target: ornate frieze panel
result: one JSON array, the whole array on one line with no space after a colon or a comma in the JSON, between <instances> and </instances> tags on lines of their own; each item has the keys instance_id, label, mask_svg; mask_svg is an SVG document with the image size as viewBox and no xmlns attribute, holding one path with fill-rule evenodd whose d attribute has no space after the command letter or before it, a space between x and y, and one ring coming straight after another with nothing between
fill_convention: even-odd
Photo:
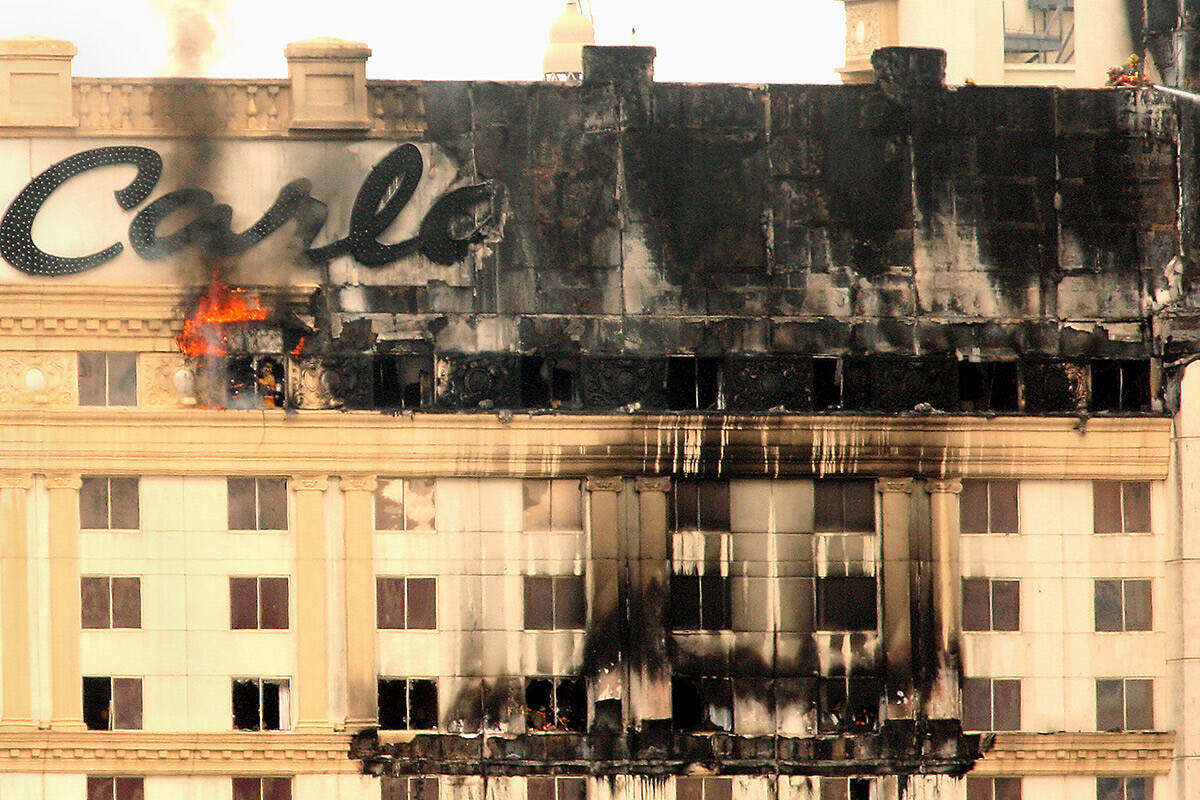
<instances>
[{"instance_id":1,"label":"ornate frieze panel","mask_svg":"<svg viewBox=\"0 0 1200 800\"><path fill-rule=\"evenodd\" d=\"M371 362L369 357L358 356L319 358L289 358L287 365L287 380L289 403L293 407L303 409L332 409L339 408L356 409L369 408L372 404L372 385Z\"/></svg>"},{"instance_id":2,"label":"ornate frieze panel","mask_svg":"<svg viewBox=\"0 0 1200 800\"><path fill-rule=\"evenodd\" d=\"M436 401L439 406L457 408L512 408L520 405L520 386L518 361L516 357L504 354L487 354L483 355L449 355L440 357L437 362Z\"/></svg>"},{"instance_id":3,"label":"ornate frieze panel","mask_svg":"<svg viewBox=\"0 0 1200 800\"><path fill-rule=\"evenodd\" d=\"M605 408L614 409L631 406L643 409L660 409L666 406L665 384L666 380L666 365L664 360L655 359L595 357L585 360L581 392L583 405L590 408Z\"/></svg>"},{"instance_id":4,"label":"ornate frieze panel","mask_svg":"<svg viewBox=\"0 0 1200 800\"><path fill-rule=\"evenodd\" d=\"M29 352L0 354L0 406L7 407L52 407L73 406L77 404L77 362L74 353Z\"/></svg>"},{"instance_id":5,"label":"ornate frieze panel","mask_svg":"<svg viewBox=\"0 0 1200 800\"><path fill-rule=\"evenodd\" d=\"M726 408L735 411L764 411L772 409L812 410L812 368L810 359L800 358L744 358L728 360L725 373Z\"/></svg>"}]
</instances>

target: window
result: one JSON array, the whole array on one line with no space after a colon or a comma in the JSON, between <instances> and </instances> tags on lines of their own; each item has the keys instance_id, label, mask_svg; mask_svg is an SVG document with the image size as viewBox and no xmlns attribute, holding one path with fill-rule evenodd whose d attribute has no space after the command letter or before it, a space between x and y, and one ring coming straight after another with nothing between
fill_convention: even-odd
<instances>
[{"instance_id":1,"label":"window","mask_svg":"<svg viewBox=\"0 0 1200 800\"><path fill-rule=\"evenodd\" d=\"M1152 631L1152 614L1151 581L1147 579L1124 580L1118 579L1098 579L1094 583L1095 630L1099 632L1118 631Z\"/></svg>"},{"instance_id":2,"label":"window","mask_svg":"<svg viewBox=\"0 0 1200 800\"><path fill-rule=\"evenodd\" d=\"M274 630L286 630L289 626L288 578L284 577L230 577L230 588L231 630L269 629Z\"/></svg>"},{"instance_id":3,"label":"window","mask_svg":"<svg viewBox=\"0 0 1200 800\"><path fill-rule=\"evenodd\" d=\"M819 577L816 582L818 629L831 631L850 631L873 630L877 629L876 578L871 576L856 576L852 577Z\"/></svg>"},{"instance_id":4,"label":"window","mask_svg":"<svg viewBox=\"0 0 1200 800\"><path fill-rule=\"evenodd\" d=\"M875 488L873 480L816 480L814 484L814 527L817 532L875 532Z\"/></svg>"},{"instance_id":5,"label":"window","mask_svg":"<svg viewBox=\"0 0 1200 800\"><path fill-rule=\"evenodd\" d=\"M999 580L983 578L963 578L962 583L962 625L964 631L1016 631L1020 629L1020 596L1018 580Z\"/></svg>"},{"instance_id":6,"label":"window","mask_svg":"<svg viewBox=\"0 0 1200 800\"><path fill-rule=\"evenodd\" d=\"M960 497L960 531L965 534L1015 534L1019 532L1018 497L1018 485L1016 481L996 481L964 480Z\"/></svg>"},{"instance_id":7,"label":"window","mask_svg":"<svg viewBox=\"0 0 1200 800\"><path fill-rule=\"evenodd\" d=\"M563 731L584 732L587 721L587 697L584 681L577 677L528 678L525 685L526 729L531 732Z\"/></svg>"},{"instance_id":8,"label":"window","mask_svg":"<svg viewBox=\"0 0 1200 800\"><path fill-rule=\"evenodd\" d=\"M873 730L877 723L880 700L884 692L882 681L873 677L837 677L822 677L818 681L818 731L823 732L849 732Z\"/></svg>"},{"instance_id":9,"label":"window","mask_svg":"<svg viewBox=\"0 0 1200 800\"><path fill-rule=\"evenodd\" d=\"M691 356L677 356L667 358L667 407L672 410L707 410L722 408L721 359Z\"/></svg>"},{"instance_id":10,"label":"window","mask_svg":"<svg viewBox=\"0 0 1200 800\"><path fill-rule=\"evenodd\" d=\"M430 406L433 402L433 360L431 355L411 354L379 354L373 358L373 383L374 403L376 407L385 407L417 408Z\"/></svg>"},{"instance_id":11,"label":"window","mask_svg":"<svg viewBox=\"0 0 1200 800\"><path fill-rule=\"evenodd\" d=\"M676 630L726 630L731 628L730 599L730 578L720 575L689 575L673 574L670 579L670 611L672 628Z\"/></svg>"},{"instance_id":12,"label":"window","mask_svg":"<svg viewBox=\"0 0 1200 800\"><path fill-rule=\"evenodd\" d=\"M232 777L232 800L291 800L292 794L292 782L290 777Z\"/></svg>"},{"instance_id":13,"label":"window","mask_svg":"<svg viewBox=\"0 0 1200 800\"><path fill-rule=\"evenodd\" d=\"M842 778L822 777L820 781L820 800L871 800L871 778Z\"/></svg>"},{"instance_id":14,"label":"window","mask_svg":"<svg viewBox=\"0 0 1200 800\"><path fill-rule=\"evenodd\" d=\"M582 530L581 502L582 498L580 481L572 479L538 480L523 480L523 531L578 531Z\"/></svg>"},{"instance_id":15,"label":"window","mask_svg":"<svg viewBox=\"0 0 1200 800\"><path fill-rule=\"evenodd\" d=\"M257 731L274 730L286 730L290 728L290 700L289 681L285 679L235 678L232 681L232 696L233 728L237 730Z\"/></svg>"},{"instance_id":16,"label":"window","mask_svg":"<svg viewBox=\"0 0 1200 800\"><path fill-rule=\"evenodd\" d=\"M1019 407L1019 371L1017 362L971 362L959 361L958 365L959 393L959 406L962 411L1017 411Z\"/></svg>"},{"instance_id":17,"label":"window","mask_svg":"<svg viewBox=\"0 0 1200 800\"><path fill-rule=\"evenodd\" d=\"M732 779L727 777L676 777L676 800L733 800L733 786Z\"/></svg>"},{"instance_id":18,"label":"window","mask_svg":"<svg viewBox=\"0 0 1200 800\"><path fill-rule=\"evenodd\" d=\"M84 721L88 730L134 730L142 728L142 682L140 678L83 677L83 711Z\"/></svg>"},{"instance_id":19,"label":"window","mask_svg":"<svg viewBox=\"0 0 1200 800\"><path fill-rule=\"evenodd\" d=\"M586 800L587 794L587 783L585 778L579 777L544 777L540 778L530 777L527 781L527 800Z\"/></svg>"},{"instance_id":20,"label":"window","mask_svg":"<svg viewBox=\"0 0 1200 800\"><path fill-rule=\"evenodd\" d=\"M430 479L379 478L375 492L375 529L379 531L433 531L435 527L435 481Z\"/></svg>"},{"instance_id":21,"label":"window","mask_svg":"<svg viewBox=\"0 0 1200 800\"><path fill-rule=\"evenodd\" d=\"M409 729L430 730L438 728L438 705L437 682L432 679L379 678L378 686L379 728L390 730L404 730Z\"/></svg>"},{"instance_id":22,"label":"window","mask_svg":"<svg viewBox=\"0 0 1200 800\"><path fill-rule=\"evenodd\" d=\"M439 782L437 777L415 777L383 776L382 781L381 800L439 800Z\"/></svg>"},{"instance_id":23,"label":"window","mask_svg":"<svg viewBox=\"0 0 1200 800\"><path fill-rule=\"evenodd\" d=\"M434 630L437 626L437 602L436 577L377 577L377 628L384 629Z\"/></svg>"},{"instance_id":24,"label":"window","mask_svg":"<svg viewBox=\"0 0 1200 800\"><path fill-rule=\"evenodd\" d=\"M1153 679L1096 679L1096 703L1097 731L1130 731L1153 730Z\"/></svg>"},{"instance_id":25,"label":"window","mask_svg":"<svg viewBox=\"0 0 1200 800\"><path fill-rule=\"evenodd\" d=\"M138 477L117 477L83 476L79 494L80 528L87 530L136 530L140 528L139 481Z\"/></svg>"},{"instance_id":26,"label":"window","mask_svg":"<svg viewBox=\"0 0 1200 800\"><path fill-rule=\"evenodd\" d=\"M1153 800L1153 791L1154 779L1150 777L1098 777L1096 783L1096 794L1097 800Z\"/></svg>"},{"instance_id":27,"label":"window","mask_svg":"<svg viewBox=\"0 0 1200 800\"><path fill-rule=\"evenodd\" d=\"M144 781L143 777L123 776L89 776L87 778L87 800L144 800Z\"/></svg>"},{"instance_id":28,"label":"window","mask_svg":"<svg viewBox=\"0 0 1200 800\"><path fill-rule=\"evenodd\" d=\"M287 478L277 477L229 477L227 481L228 495L228 530L287 530Z\"/></svg>"},{"instance_id":29,"label":"window","mask_svg":"<svg viewBox=\"0 0 1200 800\"><path fill-rule=\"evenodd\" d=\"M82 627L88 629L130 628L135 629L141 627L140 577L85 576L81 578L81 595Z\"/></svg>"},{"instance_id":30,"label":"window","mask_svg":"<svg viewBox=\"0 0 1200 800\"><path fill-rule=\"evenodd\" d=\"M559 408L566 404L571 404L575 401L574 387L578 366L576 361L566 358L534 356L521 356L520 361L521 387L521 404L523 408Z\"/></svg>"},{"instance_id":31,"label":"window","mask_svg":"<svg viewBox=\"0 0 1200 800\"><path fill-rule=\"evenodd\" d=\"M672 721L676 730L685 731L733 730L733 709L731 680L726 677L695 677L677 676L672 678Z\"/></svg>"},{"instance_id":32,"label":"window","mask_svg":"<svg viewBox=\"0 0 1200 800\"><path fill-rule=\"evenodd\" d=\"M1141 412L1150 411L1150 362L1146 360L1096 360L1091 362L1091 376L1090 409L1096 411Z\"/></svg>"},{"instance_id":33,"label":"window","mask_svg":"<svg viewBox=\"0 0 1200 800\"><path fill-rule=\"evenodd\" d=\"M961 687L963 708L962 725L965 730L994 731L1021 730L1021 685L1018 679L963 678Z\"/></svg>"},{"instance_id":34,"label":"window","mask_svg":"<svg viewBox=\"0 0 1200 800\"><path fill-rule=\"evenodd\" d=\"M586 607L584 576L568 575L564 576L524 576L524 628L528 630L583 629L586 624Z\"/></svg>"},{"instance_id":35,"label":"window","mask_svg":"<svg viewBox=\"0 0 1200 800\"><path fill-rule=\"evenodd\" d=\"M137 401L136 353L117 353L83 352L78 354L78 392L80 406L134 406Z\"/></svg>"},{"instance_id":36,"label":"window","mask_svg":"<svg viewBox=\"0 0 1200 800\"><path fill-rule=\"evenodd\" d=\"M1150 484L1146 482L1093 481L1094 518L1094 533L1150 533Z\"/></svg>"},{"instance_id":37,"label":"window","mask_svg":"<svg viewBox=\"0 0 1200 800\"><path fill-rule=\"evenodd\" d=\"M675 481L672 487L671 520L672 530L677 531L689 530L730 531L730 516L729 485L727 481Z\"/></svg>"},{"instance_id":38,"label":"window","mask_svg":"<svg viewBox=\"0 0 1200 800\"><path fill-rule=\"evenodd\" d=\"M1022 782L1020 777L1003 777L989 778L967 777L967 800L1022 800Z\"/></svg>"}]
</instances>

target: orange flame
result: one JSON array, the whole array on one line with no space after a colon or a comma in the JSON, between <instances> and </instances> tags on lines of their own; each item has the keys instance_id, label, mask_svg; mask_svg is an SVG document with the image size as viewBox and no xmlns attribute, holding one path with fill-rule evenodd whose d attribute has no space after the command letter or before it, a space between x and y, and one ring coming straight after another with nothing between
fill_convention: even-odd
<instances>
[{"instance_id":1,"label":"orange flame","mask_svg":"<svg viewBox=\"0 0 1200 800\"><path fill-rule=\"evenodd\" d=\"M193 315L184 322L184 330L176 339L179 349L185 356L194 357L207 355L218 356L227 354L226 344L228 340L222 326L228 323L247 321L258 321L266 319L268 312L254 297L247 298L242 290L232 289L221 282L215 273L207 291L200 299Z\"/></svg>"}]
</instances>

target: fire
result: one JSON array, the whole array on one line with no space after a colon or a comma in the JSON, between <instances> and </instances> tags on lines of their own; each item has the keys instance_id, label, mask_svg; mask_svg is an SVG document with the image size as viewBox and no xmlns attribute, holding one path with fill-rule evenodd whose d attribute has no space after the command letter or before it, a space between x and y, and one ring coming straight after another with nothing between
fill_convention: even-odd
<instances>
[{"instance_id":1,"label":"fire","mask_svg":"<svg viewBox=\"0 0 1200 800\"><path fill-rule=\"evenodd\" d=\"M227 338L222 326L234 322L266 320L269 312L253 297L247 298L244 292L227 286L214 274L208 290L198 303L195 313L184 322L184 331L175 339L182 354L190 357L205 356L221 356L227 353Z\"/></svg>"}]
</instances>

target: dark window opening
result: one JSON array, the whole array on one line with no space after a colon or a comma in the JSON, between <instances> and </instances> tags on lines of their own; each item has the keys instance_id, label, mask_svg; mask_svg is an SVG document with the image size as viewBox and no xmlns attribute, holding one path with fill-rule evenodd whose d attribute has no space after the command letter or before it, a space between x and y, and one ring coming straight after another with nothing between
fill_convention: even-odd
<instances>
[{"instance_id":1,"label":"dark window opening","mask_svg":"<svg viewBox=\"0 0 1200 800\"><path fill-rule=\"evenodd\" d=\"M1017 362L958 362L960 409L964 411L1019 411L1019 371Z\"/></svg>"},{"instance_id":2,"label":"dark window opening","mask_svg":"<svg viewBox=\"0 0 1200 800\"><path fill-rule=\"evenodd\" d=\"M731 778L725 777L677 777L675 781L676 787L676 800L733 800L733 782Z\"/></svg>"},{"instance_id":3,"label":"dark window opening","mask_svg":"<svg viewBox=\"0 0 1200 800\"><path fill-rule=\"evenodd\" d=\"M837 410L841 405L841 392L839 362L836 358L815 358L813 362L813 393L814 409L818 411Z\"/></svg>"},{"instance_id":4,"label":"dark window opening","mask_svg":"<svg viewBox=\"0 0 1200 800\"><path fill-rule=\"evenodd\" d=\"M86 794L87 800L144 800L144 778L135 776L89 776L87 778Z\"/></svg>"},{"instance_id":5,"label":"dark window opening","mask_svg":"<svg viewBox=\"0 0 1200 800\"><path fill-rule=\"evenodd\" d=\"M873 383L871 379L870 364L866 359L843 359L841 363L842 408L848 410L862 410L870 408L873 395Z\"/></svg>"},{"instance_id":6,"label":"dark window opening","mask_svg":"<svg viewBox=\"0 0 1200 800\"><path fill-rule=\"evenodd\" d=\"M135 477L117 477L83 476L79 493L80 528L87 530L136 530L140 528L139 478Z\"/></svg>"},{"instance_id":7,"label":"dark window opening","mask_svg":"<svg viewBox=\"0 0 1200 800\"><path fill-rule=\"evenodd\" d=\"M875 532L875 483L869 480L815 480L814 485L814 527L817 532Z\"/></svg>"},{"instance_id":8,"label":"dark window opening","mask_svg":"<svg viewBox=\"0 0 1200 800\"><path fill-rule=\"evenodd\" d=\"M264 408L282 408L285 404L285 373L281 361L274 357L261 355L247 355L228 358L226 362L227 378L227 390L226 407L233 409Z\"/></svg>"},{"instance_id":9,"label":"dark window opening","mask_svg":"<svg viewBox=\"0 0 1200 800\"><path fill-rule=\"evenodd\" d=\"M532 356L521 356L520 361L521 387L521 403L524 408L557 408L575 403L575 377L578 371L576 363L572 360L552 357Z\"/></svg>"},{"instance_id":10,"label":"dark window opening","mask_svg":"<svg viewBox=\"0 0 1200 800\"><path fill-rule=\"evenodd\" d=\"M83 714L85 725L90 730L142 729L142 680L137 678L86 677L82 678Z\"/></svg>"},{"instance_id":11,"label":"dark window opening","mask_svg":"<svg viewBox=\"0 0 1200 800\"><path fill-rule=\"evenodd\" d=\"M819 679L818 708L818 731L823 732L849 732L873 730L877 725L880 700L883 693L883 685L879 679L871 677L832 677Z\"/></svg>"},{"instance_id":12,"label":"dark window opening","mask_svg":"<svg viewBox=\"0 0 1200 800\"><path fill-rule=\"evenodd\" d=\"M287 730L290 726L290 702L289 681L285 679L235 678L232 682L233 729L250 731L271 730Z\"/></svg>"},{"instance_id":13,"label":"dark window opening","mask_svg":"<svg viewBox=\"0 0 1200 800\"><path fill-rule=\"evenodd\" d=\"M285 777L232 777L232 800L291 800L292 794L292 779Z\"/></svg>"},{"instance_id":14,"label":"dark window opening","mask_svg":"<svg viewBox=\"0 0 1200 800\"><path fill-rule=\"evenodd\" d=\"M227 482L228 524L229 530L287 530L287 482L285 478L249 477L228 477Z\"/></svg>"},{"instance_id":15,"label":"dark window opening","mask_svg":"<svg viewBox=\"0 0 1200 800\"><path fill-rule=\"evenodd\" d=\"M525 685L525 720L527 730L531 732L546 732L555 731L584 732L587 720L587 696L584 681L576 677L528 678Z\"/></svg>"},{"instance_id":16,"label":"dark window opening","mask_svg":"<svg viewBox=\"0 0 1200 800\"><path fill-rule=\"evenodd\" d=\"M434 776L408 777L391 776L382 777L381 800L439 800L439 779Z\"/></svg>"},{"instance_id":17,"label":"dark window opening","mask_svg":"<svg viewBox=\"0 0 1200 800\"><path fill-rule=\"evenodd\" d=\"M716 531L730 531L730 506L729 485L727 481L674 481L672 487L671 504L670 508L671 516L670 524L673 531L695 530Z\"/></svg>"},{"instance_id":18,"label":"dark window opening","mask_svg":"<svg viewBox=\"0 0 1200 800\"><path fill-rule=\"evenodd\" d=\"M1148 360L1098 360L1091 363L1091 391L1089 407L1092 411L1144 412L1150 410L1150 365Z\"/></svg>"},{"instance_id":19,"label":"dark window opening","mask_svg":"<svg viewBox=\"0 0 1200 800\"><path fill-rule=\"evenodd\" d=\"M733 730L733 709L731 679L723 677L693 677L677 676L672 678L672 722L676 730L689 731Z\"/></svg>"},{"instance_id":20,"label":"dark window opening","mask_svg":"<svg viewBox=\"0 0 1200 800\"><path fill-rule=\"evenodd\" d=\"M876 578L872 576L820 577L816 582L818 629L830 631L858 631L875 630L877 626L877 601Z\"/></svg>"},{"instance_id":21,"label":"dark window opening","mask_svg":"<svg viewBox=\"0 0 1200 800\"><path fill-rule=\"evenodd\" d=\"M78 354L78 392L80 406L134 406L137 401L137 353L111 353L83 352Z\"/></svg>"},{"instance_id":22,"label":"dark window opening","mask_svg":"<svg viewBox=\"0 0 1200 800\"><path fill-rule=\"evenodd\" d=\"M722 407L722 378L721 359L692 356L675 356L667 358L667 407L671 410L714 410Z\"/></svg>"},{"instance_id":23,"label":"dark window opening","mask_svg":"<svg viewBox=\"0 0 1200 800\"><path fill-rule=\"evenodd\" d=\"M81 580L81 599L82 627L88 629L130 628L136 629L141 627L140 577L83 576Z\"/></svg>"},{"instance_id":24,"label":"dark window opening","mask_svg":"<svg viewBox=\"0 0 1200 800\"><path fill-rule=\"evenodd\" d=\"M536 630L581 629L586 626L586 602L584 577L573 575L560 576L524 576L524 630Z\"/></svg>"},{"instance_id":25,"label":"dark window opening","mask_svg":"<svg viewBox=\"0 0 1200 800\"><path fill-rule=\"evenodd\" d=\"M411 679L379 678L378 683L379 724L381 729L398 730L412 729L425 730L436 729L438 724L438 702L436 681L431 679Z\"/></svg>"},{"instance_id":26,"label":"dark window opening","mask_svg":"<svg viewBox=\"0 0 1200 800\"><path fill-rule=\"evenodd\" d=\"M373 390L374 406L381 408L418 408L431 406L433 402L433 359L431 355L395 354L376 354L373 360Z\"/></svg>"},{"instance_id":27,"label":"dark window opening","mask_svg":"<svg viewBox=\"0 0 1200 800\"><path fill-rule=\"evenodd\" d=\"M670 606L671 622L673 630L727 630L732 627L731 614L731 582L729 577L720 575L699 575L673 574L670 579Z\"/></svg>"}]
</instances>

